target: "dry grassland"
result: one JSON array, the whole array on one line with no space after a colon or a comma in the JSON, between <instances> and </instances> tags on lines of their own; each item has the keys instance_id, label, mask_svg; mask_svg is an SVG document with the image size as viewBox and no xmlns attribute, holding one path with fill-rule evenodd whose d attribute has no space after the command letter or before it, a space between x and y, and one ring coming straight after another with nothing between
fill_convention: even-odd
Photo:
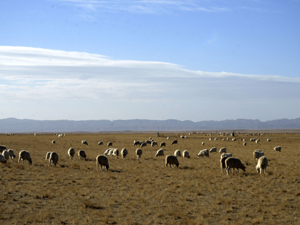
<instances>
[{"instance_id":1,"label":"dry grassland","mask_svg":"<svg viewBox=\"0 0 300 225\"><path fill-rule=\"evenodd\" d=\"M116 134L68 134L63 137L58 137L51 134L39 134L35 136L31 134L16 134L12 136L0 135L0 144L14 150L17 155L23 149L30 151L33 163L17 164L18 157L5 164L0 164L0 224L162 224L300 224L300 172L299 168L300 148L300 134L293 134L269 133L259 136L247 136L243 134L238 134L237 141L222 141L222 137L215 133L210 137L218 137L218 141L209 141L209 136L194 133L186 139L180 139L178 134L172 133L163 135L171 137L168 141L165 137L157 137L156 133L123 133ZM132 140L148 140L151 135L158 143L166 141L165 155L173 154L176 149L182 150L187 149L190 153L191 159L179 158L179 168L165 168L164 157L155 157L158 146L152 147L148 145L142 148L143 152L142 158L137 161ZM229 152L246 164L246 173L242 172L228 176L221 172L219 163L220 153L211 153L209 158L197 158L197 153L203 149L213 147L226 147ZM113 141L113 147L121 149L125 146L129 151L128 157L124 159L108 156L110 165L109 171L97 171L95 161L96 155L105 153L107 141ZM255 149L262 149L269 160L269 165L266 176L257 174L255 168L256 162L252 154ZM49 163L44 160L47 151L56 151L59 156L58 166L49 168ZM83 148L87 154L88 161L78 159L77 152ZM67 150L71 147L75 148L76 156L73 161L68 158ZM262 139L258 144L249 141L250 137ZM272 149L278 145L282 145L282 152L276 152ZM240 138L247 138L247 146L243 146ZM89 146L80 144L82 139L88 140ZM178 145L170 145L173 139L178 139ZM98 141L103 141L105 145L97 146ZM56 144L51 144L52 139L56 139ZM271 142L266 142L267 138L271 138ZM205 145L200 145L203 140Z\"/></svg>"}]
</instances>

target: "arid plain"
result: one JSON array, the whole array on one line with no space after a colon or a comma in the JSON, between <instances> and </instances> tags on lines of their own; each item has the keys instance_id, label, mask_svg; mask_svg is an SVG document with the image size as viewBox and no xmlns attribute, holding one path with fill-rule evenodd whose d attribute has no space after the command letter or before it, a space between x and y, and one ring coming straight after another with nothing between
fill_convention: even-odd
<instances>
[{"instance_id":1,"label":"arid plain","mask_svg":"<svg viewBox=\"0 0 300 225\"><path fill-rule=\"evenodd\" d=\"M67 134L62 137L51 134L30 134L0 135L0 144L15 151L17 158L0 165L0 224L300 224L300 172L299 168L300 150L300 133L251 133L238 133L235 142L230 135L222 136L218 133L163 133L159 138L155 132L150 133L115 133ZM149 145L142 147L143 153L140 159L136 160L134 140L147 141L151 137L159 143L166 142L165 155L173 154L176 149L188 150L191 155L190 159L179 157L179 168L166 168L164 157L155 157L155 153L161 147ZM246 166L246 171L227 176L220 168L220 153L210 153L209 157L197 158L199 150L226 147L228 152L240 159ZM95 158L106 150L108 141L113 142L113 147L120 150L125 147L129 152L126 158L108 156L110 167L108 171L97 171ZM255 149L261 149L269 160L266 175L257 174L255 169L256 161L252 156ZM31 153L33 165L18 163L18 152L25 149ZM48 151L58 153L59 161L57 167L50 167L49 162L45 161L45 156ZM78 158L77 153L81 148L87 152L87 162ZM76 155L73 161L69 159L67 152L71 146L75 149ZM282 152L276 152L272 149L280 144ZM261 139L258 143L250 142L250 138ZM178 144L170 145L174 139L178 139ZM88 145L80 144L83 139L87 140ZM241 139L246 139L248 145L244 146ZM104 145L97 145L99 141L103 141ZM180 134L188 137L180 139ZM221 141L229 137L229 141ZM268 137L271 141L267 142ZM56 143L52 144L53 139ZM205 142L204 146L200 143Z\"/></svg>"}]
</instances>

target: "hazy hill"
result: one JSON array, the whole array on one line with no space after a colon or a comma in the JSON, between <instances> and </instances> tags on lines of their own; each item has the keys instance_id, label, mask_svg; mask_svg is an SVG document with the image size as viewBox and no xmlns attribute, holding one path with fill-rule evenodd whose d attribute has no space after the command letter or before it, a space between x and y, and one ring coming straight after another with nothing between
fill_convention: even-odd
<instances>
[{"instance_id":1,"label":"hazy hill","mask_svg":"<svg viewBox=\"0 0 300 225\"><path fill-rule=\"evenodd\" d=\"M187 121L171 120L141 120L137 119L133 120L116 120L112 121L108 120L88 120L84 121L62 120L34 120L24 119L9 118L5 119L0 119L0 133L12 133L35 132L90 132L113 131L158 131L203 130L225 130L232 129L230 130L247 129L255 130L268 129L300 129L300 118L294 119L282 119L263 122L259 120L240 119L234 120L212 121L202 121L196 122L185 120Z\"/></svg>"}]
</instances>

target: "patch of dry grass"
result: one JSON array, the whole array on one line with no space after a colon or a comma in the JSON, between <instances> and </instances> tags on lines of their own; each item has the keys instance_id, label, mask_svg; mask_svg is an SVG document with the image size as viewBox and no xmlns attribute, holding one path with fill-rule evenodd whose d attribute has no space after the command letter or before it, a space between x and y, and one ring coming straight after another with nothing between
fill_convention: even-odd
<instances>
[{"instance_id":1,"label":"patch of dry grass","mask_svg":"<svg viewBox=\"0 0 300 225\"><path fill-rule=\"evenodd\" d=\"M135 134L120 133L116 134L68 134L64 137L58 138L51 134L1 136L1 143L14 150L16 154L21 150L25 149L31 153L33 165L17 163L17 159L11 160L6 164L0 164L0 224L7 224L280 224L284 223L295 224L300 224L299 158L300 154L299 134L267 134L256 136L238 134L237 141L222 141L222 137L217 134L193 134L186 139L180 139L178 134L164 134L164 137L158 137L154 134L139 133ZM137 161L132 140L147 140L151 135L158 143L166 141L165 155L173 154L176 149L182 150L187 149L190 153L191 159L179 158L179 168L165 168L164 157L155 157L158 146L152 147L148 145L142 148L143 152L142 158ZM202 148L226 147L229 152L246 164L246 173L242 172L229 176L221 172L219 163L220 153L211 153L209 158L197 158L197 154ZM128 156L124 159L109 156L110 171L97 171L95 161L96 155L103 154L107 147L96 145L101 140L105 143L112 141L115 148L127 148L129 152ZM257 174L255 168L256 162L253 158L252 152L256 149L262 149L269 160L266 176ZM83 148L87 154L87 161L80 160L77 155L71 161L66 153L71 146L77 151ZM60 157L57 167L49 167L49 163L44 159L47 151L56 151ZM273 146L282 145L282 153L273 151ZM249 141L250 137L262 139L258 144ZM83 145L79 142L83 139L87 140L90 145ZM178 145L170 145L173 139L178 139ZM209 141L208 137L218 137L218 141ZM247 146L242 145L244 137L247 141ZM56 144L51 144L52 139L56 139ZM170 140L166 140L165 136L171 136ZM266 142L267 138L271 138L271 142ZM205 141L205 147L200 144Z\"/></svg>"}]
</instances>

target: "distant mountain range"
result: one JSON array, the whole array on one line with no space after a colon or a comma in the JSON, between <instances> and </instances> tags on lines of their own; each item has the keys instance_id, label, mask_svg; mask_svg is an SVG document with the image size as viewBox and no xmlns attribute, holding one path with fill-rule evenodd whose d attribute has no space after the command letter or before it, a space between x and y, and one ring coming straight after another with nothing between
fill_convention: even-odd
<instances>
[{"instance_id":1,"label":"distant mountain range","mask_svg":"<svg viewBox=\"0 0 300 225\"><path fill-rule=\"evenodd\" d=\"M282 119L263 122L259 120L243 119L216 121L205 121L195 122L187 120L183 121L175 120L171 119L167 120L143 120L139 119L127 120L87 120L83 121L65 120L38 120L24 119L8 118L6 119L0 119L0 133L18 133L41 132L87 132L97 132L128 131L185 131L208 130L258 130L281 129L300 129L300 118L292 119Z\"/></svg>"}]
</instances>

